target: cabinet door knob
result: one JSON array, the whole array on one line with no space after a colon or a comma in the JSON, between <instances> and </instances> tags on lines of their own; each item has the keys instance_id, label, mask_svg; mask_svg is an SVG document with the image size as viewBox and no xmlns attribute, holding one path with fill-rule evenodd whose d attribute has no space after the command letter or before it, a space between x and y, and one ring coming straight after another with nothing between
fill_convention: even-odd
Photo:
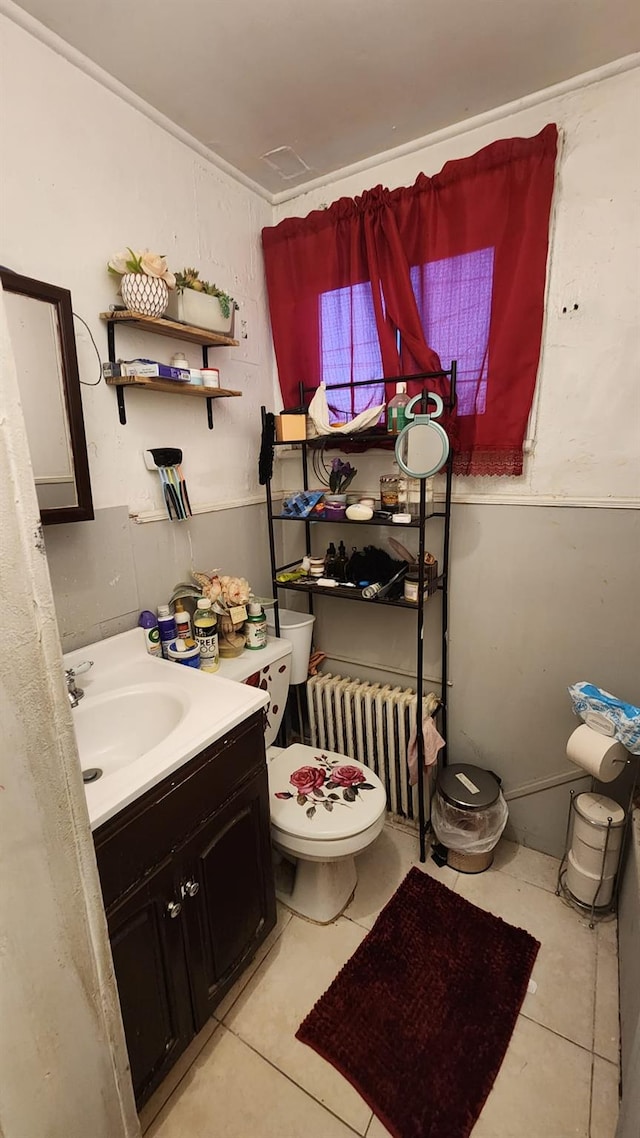
<instances>
[{"instance_id":1,"label":"cabinet door knob","mask_svg":"<svg viewBox=\"0 0 640 1138\"><path fill-rule=\"evenodd\" d=\"M167 904L166 912L172 920L173 919L177 918L182 910L182 906L181 902L172 901Z\"/></svg>"},{"instance_id":2,"label":"cabinet door knob","mask_svg":"<svg viewBox=\"0 0 640 1138\"><path fill-rule=\"evenodd\" d=\"M187 896L191 898L196 896L200 888L199 882L192 880L188 880L182 887L182 895L184 899Z\"/></svg>"}]
</instances>

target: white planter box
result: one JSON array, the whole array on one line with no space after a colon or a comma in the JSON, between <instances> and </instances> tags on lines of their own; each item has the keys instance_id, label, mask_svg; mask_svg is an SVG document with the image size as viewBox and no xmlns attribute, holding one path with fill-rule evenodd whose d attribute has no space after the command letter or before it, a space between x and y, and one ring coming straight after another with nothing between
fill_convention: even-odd
<instances>
[{"instance_id":1,"label":"white planter box","mask_svg":"<svg viewBox=\"0 0 640 1138\"><path fill-rule=\"evenodd\" d=\"M190 289L186 289L181 293L176 290L169 293L169 304L165 314L167 318L225 335L231 335L234 318L234 310L232 306L228 319L223 316L218 298Z\"/></svg>"}]
</instances>

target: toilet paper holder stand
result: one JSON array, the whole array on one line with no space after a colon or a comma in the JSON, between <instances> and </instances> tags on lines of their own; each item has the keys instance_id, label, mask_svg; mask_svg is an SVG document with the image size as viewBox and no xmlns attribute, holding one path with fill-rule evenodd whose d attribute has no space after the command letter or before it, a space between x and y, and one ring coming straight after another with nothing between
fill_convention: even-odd
<instances>
[{"instance_id":1,"label":"toilet paper holder stand","mask_svg":"<svg viewBox=\"0 0 640 1138\"><path fill-rule=\"evenodd\" d=\"M593 930L597 921L604 919L617 911L620 886L624 861L624 856L639 778L640 766L640 757L629 754L626 759L616 759L612 761L626 766L635 759L635 770L628 801L622 822L614 824L613 817L609 816L606 825L590 823L600 830L606 830L602 853L600 877L591 903L584 902L575 896L568 887L566 879L568 859L573 831L573 822L578 813L576 803L579 794L572 789L570 795L563 856L559 865L556 889L556 895L561 896L580 913L589 915L589 928ZM605 904L596 904L606 877L607 855L610 847L613 830L622 830L614 881L609 901ZM596 779L591 779L591 791L596 790ZM590 821L581 815L582 821Z\"/></svg>"}]
</instances>

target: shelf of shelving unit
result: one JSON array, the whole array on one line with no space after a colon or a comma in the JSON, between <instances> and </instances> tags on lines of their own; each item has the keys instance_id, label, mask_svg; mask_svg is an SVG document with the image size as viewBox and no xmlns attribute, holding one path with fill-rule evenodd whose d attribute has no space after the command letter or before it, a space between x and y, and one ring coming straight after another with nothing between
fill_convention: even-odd
<instances>
[{"instance_id":1,"label":"shelf of shelving unit","mask_svg":"<svg viewBox=\"0 0 640 1138\"><path fill-rule=\"evenodd\" d=\"M416 623L416 688L418 695L417 721L421 722L424 673L423 638L425 603L438 592L442 599L441 653L442 665L440 723L440 734L447 740L448 626L449 551L452 491L453 455L451 451L446 466L446 483L444 509L427 511L426 487L423 479L420 484L420 509L408 524L402 525L387 519L371 519L365 522L318 517L294 518L275 513L270 478L266 482L267 515L273 588L277 597L279 591L307 593L309 612L313 611L313 597L321 597L362 602L371 606L401 608L414 614ZM402 598L364 599L360 589L342 586L326 587L308 581L279 582L276 577L300 562L276 568L274 522L295 521L304 523L308 552L311 548L311 526L322 522L336 526L382 526L400 531L408 529L418 530L418 546L417 561L419 568L418 592L423 591L423 603L411 603ZM358 443L386 449L395 444L395 438L382 430L322 436L309 439L285 441L274 445L300 448L304 490L309 488L309 452L319 447L344 449ZM424 578L425 524L436 517L444 520L442 573L429 582ZM457 363L453 361L449 370L397 378L423 381L446 377L450 382L448 409L455 407ZM418 798L420 858L423 863L426 858L426 837L429 821L426 815L423 779L418 779ZM300 406L304 407L315 389L300 383ZM421 768L424 756L423 732L417 731L418 764ZM355 382L332 385L339 388L355 388L371 382L397 382L389 380ZM274 610L276 629L280 629L277 603ZM262 407L263 431L266 423L267 410ZM427 389L423 388L424 407L427 401ZM446 741L443 756L446 763ZM282 495L278 494L275 499L278 503Z\"/></svg>"},{"instance_id":2,"label":"shelf of shelving unit","mask_svg":"<svg viewBox=\"0 0 640 1138\"><path fill-rule=\"evenodd\" d=\"M100 313L100 319L108 323L116 324L127 324L155 334L195 343L201 346L213 347L220 346L235 347L239 346L239 342L231 337L168 319L152 317L128 311L110 311Z\"/></svg>"},{"instance_id":3,"label":"shelf of shelving unit","mask_svg":"<svg viewBox=\"0 0 640 1138\"><path fill-rule=\"evenodd\" d=\"M328 524L340 526L344 525L353 526L381 526L399 531L410 529L418 529L420 525L420 516L413 516L410 523L394 523L387 519L372 518L366 521L358 521L347 518L336 519L311 515L306 518L298 518L287 515L277 514L271 514L271 521L295 522L306 521L312 524ZM426 519L435 516L444 516L442 512L432 511L426 515Z\"/></svg>"},{"instance_id":4,"label":"shelf of shelving unit","mask_svg":"<svg viewBox=\"0 0 640 1138\"><path fill-rule=\"evenodd\" d=\"M143 330L150 333L197 344L203 349L203 367L208 367L208 350L213 347L237 347L239 342L230 337L176 321L146 316L128 311L110 311L100 313L100 318L107 323L109 360L116 363L115 340L115 326L127 326ZM209 429L213 428L212 399L241 397L242 392L221 388L213 388L157 378L137 376L125 376L106 379L107 384L116 388L120 424L126 425L124 390L127 386L168 394L205 398L207 403L207 417Z\"/></svg>"},{"instance_id":5,"label":"shelf of shelving unit","mask_svg":"<svg viewBox=\"0 0 640 1138\"><path fill-rule=\"evenodd\" d=\"M275 588L283 590L292 590L320 596L329 596L333 599L342 599L352 601L362 602L371 606L389 606L406 609L416 614L419 604L406 601L402 597L394 598L376 598L368 599L363 597L361 589L342 586L329 587L298 581L285 583L275 582ZM424 598L424 604L443 586L443 574L429 583L427 593Z\"/></svg>"}]
</instances>

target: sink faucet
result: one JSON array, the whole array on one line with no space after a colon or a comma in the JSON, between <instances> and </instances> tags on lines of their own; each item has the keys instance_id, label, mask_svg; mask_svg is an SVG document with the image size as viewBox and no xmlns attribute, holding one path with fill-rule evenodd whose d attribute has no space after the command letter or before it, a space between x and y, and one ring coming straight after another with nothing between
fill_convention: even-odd
<instances>
[{"instance_id":1,"label":"sink faucet","mask_svg":"<svg viewBox=\"0 0 640 1138\"><path fill-rule=\"evenodd\" d=\"M84 696L84 690L76 686L75 682L76 676L80 675L88 671L93 665L93 661L84 661L73 668L65 669L65 678L67 686L67 692L71 707L73 708L77 707L79 702Z\"/></svg>"}]
</instances>

